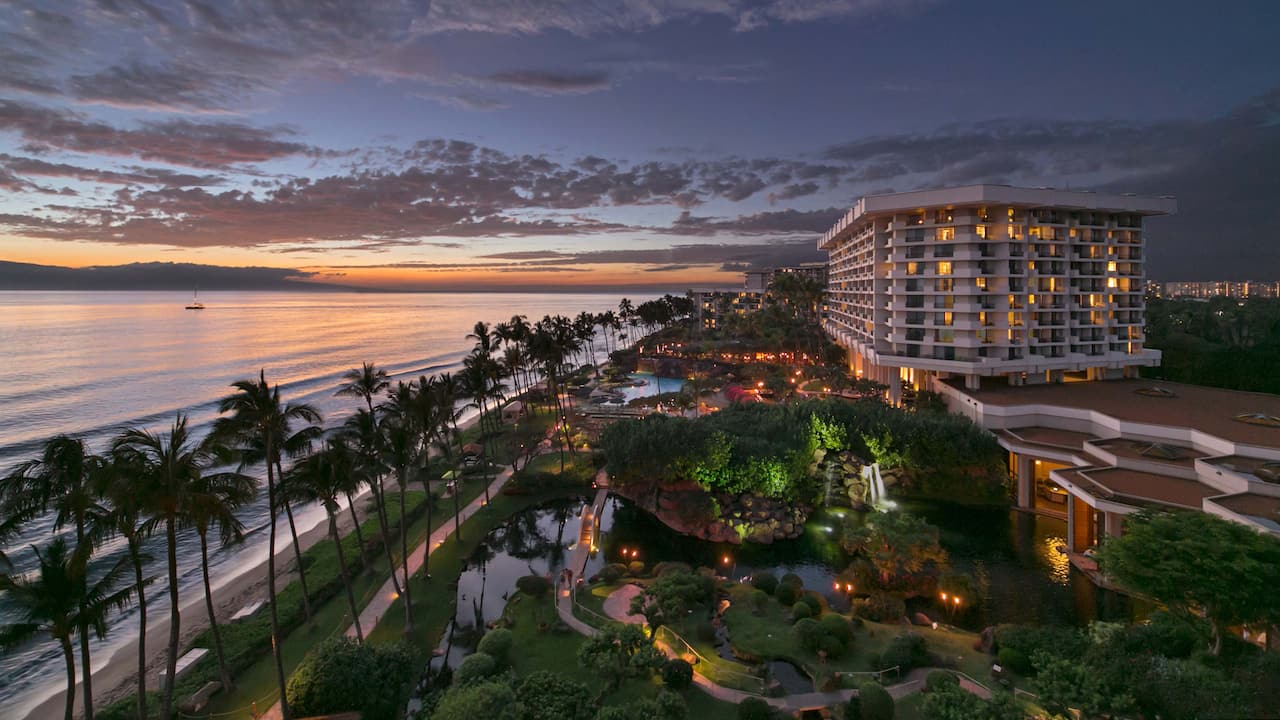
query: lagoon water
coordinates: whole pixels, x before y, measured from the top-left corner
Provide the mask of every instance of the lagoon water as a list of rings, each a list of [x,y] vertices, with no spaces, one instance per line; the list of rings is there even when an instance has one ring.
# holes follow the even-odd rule
[[[185,310],[189,296],[172,292],[0,292],[0,474],[37,454],[44,439],[65,432],[85,439],[94,451],[103,451],[119,428],[136,426],[165,431],[179,412],[187,413],[195,430],[203,434],[217,415],[216,404],[235,380],[256,375],[261,367],[287,401],[312,403],[323,413],[326,427],[340,424],[357,407],[354,399],[333,396],[343,373],[365,361],[374,361],[402,381],[456,369],[473,344],[465,337],[477,320],[498,323],[520,313],[535,321],[545,314],[599,312],[616,307],[619,297],[605,294],[419,294],[203,292],[204,311]],[[61,653],[51,643],[41,642],[0,657],[0,715],[21,717],[29,706],[63,683]],[[265,497],[240,513],[250,535],[243,545],[215,553],[210,562],[215,584],[265,557]],[[28,544],[43,544],[52,537],[50,521],[34,522],[4,548],[22,572],[33,566]],[[135,636],[136,612],[113,616],[108,640],[95,644],[95,667],[106,661],[112,649]],[[180,537],[179,559],[184,595],[198,588],[199,572],[196,538],[189,532]],[[323,520],[320,508],[303,508],[299,531]],[[153,571],[162,577],[147,593],[152,598],[164,596],[164,570],[158,563]],[[0,597],[0,624],[15,619]],[[106,545],[104,555],[122,551],[118,543]],[[154,615],[163,614],[162,602],[152,602]]]

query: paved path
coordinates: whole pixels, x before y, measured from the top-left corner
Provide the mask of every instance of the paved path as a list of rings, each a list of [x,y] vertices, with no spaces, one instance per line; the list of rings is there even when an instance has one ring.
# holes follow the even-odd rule
[[[630,614],[631,599],[642,593],[642,588],[633,584],[628,584],[611,593],[604,601],[603,608],[605,614],[611,618],[620,622],[632,624],[645,624],[645,617],[641,614]]]
[[[597,539],[599,520],[608,494],[607,479],[602,469],[597,476],[596,483],[598,490],[591,504],[584,507],[580,517],[579,538],[565,566],[571,574],[570,584],[565,586],[563,573],[556,582],[556,599],[557,613],[562,620],[580,634],[591,636],[596,634],[595,628],[575,617],[573,611],[574,601],[572,595],[574,587],[583,585],[585,581],[582,577],[588,559]]]
[[[391,579],[389,578],[361,612],[360,621],[364,634],[368,636],[388,610],[397,597]],[[451,535],[455,526],[454,519],[450,517],[431,533],[427,541],[418,546],[409,553],[409,573],[411,577],[420,571],[429,552],[434,551]],[[481,493],[467,505],[462,508],[457,515],[459,525],[471,517],[485,505],[485,493]],[[513,474],[513,470],[509,467],[497,475],[487,491],[490,496],[497,495]],[[281,704],[278,699],[273,706],[260,717],[264,720],[281,720],[282,716]],[[347,629],[345,636],[355,638],[355,627],[352,623]]]

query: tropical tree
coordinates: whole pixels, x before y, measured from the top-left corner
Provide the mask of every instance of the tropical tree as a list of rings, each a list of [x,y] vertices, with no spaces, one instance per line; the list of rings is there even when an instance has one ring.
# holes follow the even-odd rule
[[[382,540],[381,544],[387,560],[393,588],[398,596],[402,591],[395,570],[396,565],[391,552],[389,520],[386,511],[385,492],[382,479],[386,471],[382,449],[383,440],[376,413],[361,408],[344,423],[341,433],[356,449],[359,457],[356,469],[368,484],[373,497]]]
[[[215,461],[216,457],[210,445],[196,441],[188,429],[186,417],[179,412],[168,434],[155,433],[143,428],[125,430],[113,443],[112,452],[134,476],[135,486],[148,517],[148,529],[164,528],[166,545],[170,612],[169,637],[166,664],[167,671],[161,695],[161,717],[172,717],[174,683],[181,625],[179,598],[179,577],[177,563],[177,532],[191,523],[191,493],[201,479],[202,472]]]
[[[869,579],[881,589],[889,591],[904,591],[916,594],[930,593],[938,575],[947,568],[948,556],[940,544],[938,529],[916,516],[901,512],[874,513],[862,525],[847,521],[842,533],[841,544],[846,552],[859,556],[852,567],[857,574],[863,562],[872,570]]]
[[[1275,598],[1276,588],[1280,586],[1280,540],[1266,533],[1201,512],[1141,513],[1127,516],[1123,535],[1105,540],[1099,551],[1099,567],[1120,586],[1155,599],[1174,613],[1193,622],[1201,612],[1211,628],[1211,653],[1220,653],[1227,626],[1239,624],[1280,624],[1280,605]]]
[[[374,413],[374,398],[383,393],[389,386],[389,377],[386,370],[378,367],[374,363],[364,362],[361,367],[348,370],[343,377],[343,383],[334,395],[357,397],[363,399],[370,414]],[[366,546],[362,533],[360,521],[354,506],[354,496],[359,493],[359,483],[354,483],[346,494],[348,506],[353,522],[358,546],[362,554]],[[375,502],[380,503],[382,499],[374,492]],[[379,504],[379,512],[384,512]]]
[[[103,519],[101,532],[105,535],[117,535],[125,539],[127,553],[134,570],[134,585],[139,616],[137,689],[136,694],[138,718],[147,718],[146,669],[148,657],[146,648],[147,610],[145,587],[154,581],[154,577],[144,579],[144,564],[152,559],[143,549],[143,543],[151,536],[153,528],[146,514],[146,506],[138,491],[136,476],[125,459],[118,454],[112,453],[101,477],[103,488],[101,493],[111,507],[108,515]]]
[[[202,576],[206,609],[215,646],[221,682],[226,690],[234,686],[226,664],[221,634],[217,620],[213,601],[208,560],[208,533],[216,524],[221,547],[241,543],[244,538],[244,526],[235,513],[255,497],[257,490],[255,479],[237,472],[198,473],[187,491],[185,521],[195,529],[200,541]]]
[[[385,413],[380,423],[380,428],[383,441],[384,462],[391,468],[398,488],[400,525],[399,529],[403,575],[403,593],[405,613],[405,634],[413,631],[413,620],[411,590],[409,581],[410,575],[408,565],[409,555],[407,543],[408,531],[405,498],[411,474],[417,466],[420,458],[420,445],[414,423],[415,391],[411,384],[400,382],[392,390],[383,408]]]
[[[16,575],[0,574],[0,592],[4,593],[17,618],[15,622],[0,626],[0,647],[7,650],[24,644],[38,634],[44,633],[57,642],[63,653],[67,677],[65,720],[72,720],[75,700],[76,671],[72,637],[92,630],[100,640],[106,637],[106,619],[111,612],[127,607],[135,587],[116,588],[128,568],[128,559],[122,556],[95,582],[88,577],[88,562],[92,547],[85,545],[69,550],[65,538],[58,537],[43,552],[32,545],[32,551],[37,557],[38,567],[28,579]],[[84,687],[85,718],[93,718],[92,695],[86,677]],[[87,641],[82,641],[82,647],[87,647]]]
[[[250,379],[240,380],[232,384],[237,391],[219,402],[219,412],[230,416],[220,417],[215,426],[215,434],[224,444],[241,448],[244,459],[252,458],[255,444],[260,444],[267,473],[269,516],[268,590],[274,660],[283,719],[288,720],[292,717],[286,697],[286,681],[280,649],[281,645],[275,584],[275,549],[277,501],[276,470],[285,445],[293,433],[294,426],[300,423],[316,424],[322,420],[320,415],[311,405],[283,403],[280,398],[279,388],[268,385],[263,370],[257,380]]]
[[[75,551],[84,553],[87,559],[101,538],[93,533],[94,526],[100,527],[108,511],[101,501],[100,492],[101,487],[100,476],[104,462],[102,458],[89,452],[82,439],[60,434],[46,442],[39,458],[19,464],[3,481],[0,491],[0,505],[8,522],[19,524],[53,510],[55,531],[72,524],[75,534]],[[92,685],[88,626],[82,625],[76,629],[80,644],[86,712],[86,720],[92,720]]]
[[[356,633],[357,642],[363,642],[363,632],[360,620],[360,612],[355,599],[344,552],[342,540],[338,532],[337,514],[340,510],[339,498],[350,491],[351,486],[355,481],[356,452],[340,437],[328,441],[325,448],[296,463],[286,475],[282,483],[285,492],[300,501],[320,503],[326,510],[330,538],[334,542],[340,573]]]

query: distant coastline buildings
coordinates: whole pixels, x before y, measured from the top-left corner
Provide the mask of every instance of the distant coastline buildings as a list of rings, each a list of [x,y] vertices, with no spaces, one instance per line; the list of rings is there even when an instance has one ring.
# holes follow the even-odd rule
[[[950,409],[991,430],[1008,453],[1019,508],[1066,519],[1068,556],[1080,569],[1096,571],[1090,551],[1104,537],[1123,534],[1125,516],[1146,508],[1191,509],[1210,513],[1280,535],[1280,396],[1141,380],[1138,369],[1159,364],[1162,355],[1144,344],[1146,217],[1176,213],[1175,199],[986,185],[975,186],[864,197],[817,242],[830,255],[827,333],[849,352],[849,365],[856,375],[886,384],[895,403],[909,390],[938,392]],[[1173,283],[1176,293],[1192,290]]]
[[[1148,291],[1157,297],[1174,299],[1183,298],[1197,299],[1226,298],[1242,299],[1259,298],[1280,298],[1280,281],[1186,281],[1148,282]]]

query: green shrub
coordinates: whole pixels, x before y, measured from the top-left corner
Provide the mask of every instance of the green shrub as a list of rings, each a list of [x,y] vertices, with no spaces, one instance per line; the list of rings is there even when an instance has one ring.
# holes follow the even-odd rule
[[[774,595],[780,604],[789,607],[797,602],[800,592],[793,586],[788,584],[782,583],[775,590]]]
[[[946,687],[959,687],[959,680],[953,673],[942,670],[933,670],[926,675],[925,686],[926,692],[935,692]]]
[[[906,614],[905,601],[899,596],[887,593],[874,593],[867,598],[866,602],[860,605],[860,611],[864,617],[877,622],[891,623],[898,622]]]
[[[481,718],[488,720],[515,720],[514,707],[516,703],[515,694],[508,684],[495,681],[452,687],[446,692],[430,716],[432,720],[477,720]]]
[[[1020,675],[1027,676],[1031,675],[1035,671],[1029,658],[1018,649],[1011,647],[1002,647],[997,654],[997,661],[1002,667]]]
[[[853,630],[850,622],[840,615],[835,613],[827,613],[820,618],[819,622],[825,632],[839,640],[843,644],[848,644],[852,642],[853,638]]]
[[[604,566],[598,574],[598,579],[602,582],[608,584],[612,584],[617,582],[627,575],[627,570],[626,566],[620,563],[611,563]]]
[[[858,705],[857,716],[860,720],[894,720],[895,708],[893,697],[883,687],[876,683],[868,681],[859,685],[856,700]]]
[[[662,667],[661,674],[664,684],[674,690],[684,690],[692,684],[693,674],[692,666],[685,660],[678,658],[673,658],[666,661]]]
[[[737,720],[771,720],[773,713],[771,706],[763,699],[754,697],[750,697],[741,701],[737,707]]]
[[[812,617],[813,613],[808,604],[801,602],[796,602],[791,608],[791,616],[793,621],[795,621]]]
[[[506,665],[509,661],[509,653],[513,643],[513,636],[510,630],[503,628],[497,628],[488,631],[481,639],[477,646],[478,652],[491,656],[500,665]]]
[[[904,673],[912,668],[925,665],[929,662],[927,646],[924,637],[914,633],[905,633],[892,639],[880,657],[880,669],[888,669],[896,666]]]
[[[527,595],[534,597],[541,597],[546,595],[551,589],[551,582],[546,578],[539,575],[528,575],[520,577],[516,582],[516,585],[519,590]]]
[[[819,640],[818,645],[818,650],[830,658],[840,658],[844,653],[846,648],[845,644],[835,637],[828,634],[823,634]]]
[[[753,608],[757,613],[764,610],[767,606],[769,601],[769,596],[764,590],[758,589],[754,589],[751,593],[751,603]]]
[[[812,652],[819,650],[821,640],[825,635],[819,623],[811,618],[802,618],[793,625],[791,633],[799,645]]]
[[[804,588],[803,578],[794,573],[785,573],[780,580],[780,584],[790,586],[798,591]]]
[[[587,686],[557,672],[541,670],[529,674],[518,687],[516,695],[521,704],[521,714],[519,720],[590,720],[594,713],[594,694]],[[469,720],[488,720],[483,715]]]
[[[817,593],[813,591],[804,591],[797,600],[809,606],[811,612],[811,616],[817,617],[823,612],[823,602],[821,596]]]
[[[645,562],[636,560],[629,563],[627,569],[629,574],[634,577],[640,577],[644,575],[646,567]]]
[[[661,561],[654,565],[653,574],[658,577],[671,574],[692,574],[693,571],[689,564],[678,561]]]
[[[1051,655],[1061,657],[1078,657],[1087,650],[1088,644],[1086,637],[1079,629],[1051,626],[1029,625],[1000,625],[995,630],[996,649],[1011,648],[1016,649],[1028,658],[1033,658],[1038,652],[1045,652]]]
[[[286,694],[290,705],[300,717],[358,711],[367,720],[395,720],[405,697],[404,689],[412,671],[411,653],[402,645],[378,646],[357,643],[344,636],[323,641],[309,651],[288,680]]]
[[[495,674],[498,670],[498,664],[494,657],[482,652],[477,652],[463,659],[454,673],[454,683],[460,685],[467,685],[487,678]]]
[[[751,579],[751,583],[753,587],[770,595],[774,593],[779,584],[778,578],[772,572],[761,572],[753,575]]]

